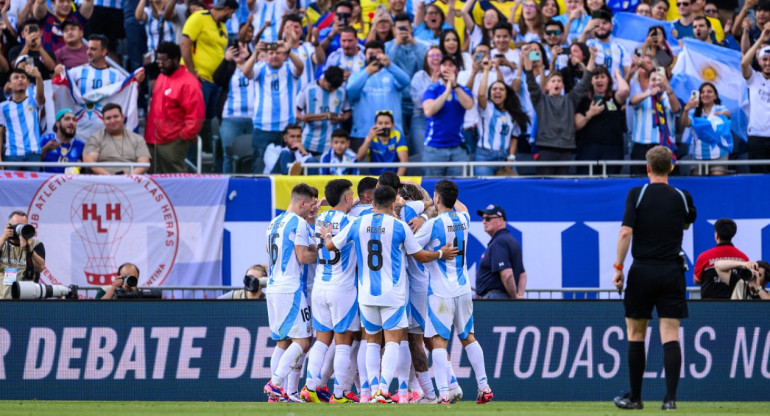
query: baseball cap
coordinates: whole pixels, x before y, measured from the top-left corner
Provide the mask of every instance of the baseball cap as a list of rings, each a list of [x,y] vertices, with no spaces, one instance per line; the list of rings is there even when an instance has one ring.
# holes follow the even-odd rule
[[[213,4],[211,8],[214,9],[223,9],[228,8],[233,10],[237,10],[239,7],[238,1],[236,0],[219,0],[214,4]]]
[[[66,108],[68,109],[62,109],[57,112],[55,116],[55,121],[58,122],[64,115],[69,114],[74,114],[73,110]]]
[[[762,58],[766,56],[770,56],[770,46],[765,46],[759,50],[758,57],[758,58]]]
[[[478,210],[477,213],[479,216],[490,215],[496,215],[502,217],[506,221],[506,216],[505,212],[502,207],[497,205],[491,204],[484,209]]]
[[[457,61],[454,56],[450,55],[444,55],[439,63],[442,64],[447,61],[451,61],[455,66],[459,68],[458,62]]]

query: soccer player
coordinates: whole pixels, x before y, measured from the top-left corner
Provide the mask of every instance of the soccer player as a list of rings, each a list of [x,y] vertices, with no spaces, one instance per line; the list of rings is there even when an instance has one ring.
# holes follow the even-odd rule
[[[417,233],[415,237],[420,245],[429,249],[452,244],[460,253],[453,259],[444,258],[427,264],[430,292],[428,299],[428,317],[426,324],[425,336],[432,338],[434,371],[435,380],[439,390],[439,404],[450,404],[448,382],[449,364],[446,347],[453,323],[474,371],[478,388],[477,403],[482,404],[491,401],[493,397],[486,375],[483,350],[474,337],[473,322],[473,307],[465,257],[470,219],[467,209],[458,199],[458,187],[453,181],[442,180],[437,183],[434,193],[434,202],[439,214],[425,223]]]
[[[265,385],[264,390],[270,397],[269,401],[286,401],[282,386],[292,368],[309,349],[311,338],[311,328],[310,313],[301,281],[302,265],[315,263],[317,259],[317,246],[311,242],[308,223],[303,218],[317,205],[317,193],[307,184],[298,184],[292,190],[290,203],[287,211],[275,218],[269,225],[267,231],[267,247],[270,257],[268,285],[266,289],[268,315],[272,338],[277,344],[271,358],[271,380]]]
[[[358,217],[372,212],[373,208],[372,204],[374,191],[377,186],[378,180],[372,177],[364,177],[359,182],[357,186],[358,203],[351,208],[349,215],[354,217]]]
[[[334,354],[334,373],[337,381],[334,386],[334,395],[329,402],[336,403],[346,403],[350,401],[345,395],[344,389],[351,384],[353,375],[347,370],[351,365],[351,349],[353,332],[360,330],[357,297],[353,295],[356,291],[355,276],[356,263],[352,244],[348,244],[340,249],[328,250],[319,244],[319,255],[315,273],[317,278],[315,282],[311,308],[313,312],[313,325],[316,332],[316,340],[309,353],[306,384],[301,394],[307,402],[321,402],[316,391],[325,355],[333,339],[336,344]],[[337,234],[352,221],[346,216],[354,201],[352,183],[346,179],[336,179],[328,182],[325,188],[325,197],[331,208],[316,219],[316,227],[329,226],[333,235]]]
[[[374,190],[374,212],[357,219],[333,237],[331,227],[321,227],[320,232],[323,236],[326,249],[331,250],[343,247],[350,242],[354,243],[357,255],[358,273],[359,306],[362,324],[366,331],[367,346],[366,357],[367,372],[372,390],[379,389],[372,398],[372,402],[387,403],[392,402],[388,389],[394,375],[399,355],[399,344],[408,325],[406,312],[407,298],[407,282],[401,277],[405,275],[406,260],[405,256],[410,255],[422,263],[442,258],[453,258],[459,251],[449,243],[436,251],[423,250],[417,242],[407,224],[392,216],[397,193],[390,186],[381,186]],[[385,351],[382,357],[382,370],[380,364],[380,345],[384,329]]]

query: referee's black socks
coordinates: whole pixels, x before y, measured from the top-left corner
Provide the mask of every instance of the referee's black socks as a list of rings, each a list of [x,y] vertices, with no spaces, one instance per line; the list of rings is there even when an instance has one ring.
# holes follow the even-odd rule
[[[664,364],[666,383],[666,394],[663,402],[675,401],[680,374],[682,361],[681,356],[681,350],[679,341],[671,341],[663,344],[664,357]]]
[[[639,342],[629,341],[628,346],[628,354],[629,376],[631,399],[633,402],[641,401],[641,394],[643,375],[646,364],[645,344],[643,341]],[[677,370],[677,377],[679,373]]]

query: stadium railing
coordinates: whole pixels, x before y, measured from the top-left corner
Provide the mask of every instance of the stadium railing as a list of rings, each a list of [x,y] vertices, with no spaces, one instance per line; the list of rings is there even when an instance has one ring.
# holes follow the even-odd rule
[[[123,168],[129,168],[132,172],[133,169],[138,167],[143,168],[149,168],[151,163],[129,162],[98,162],[94,163],[84,162],[10,162],[2,161],[0,164],[0,168],[29,167],[78,167],[83,168],[100,167]]]

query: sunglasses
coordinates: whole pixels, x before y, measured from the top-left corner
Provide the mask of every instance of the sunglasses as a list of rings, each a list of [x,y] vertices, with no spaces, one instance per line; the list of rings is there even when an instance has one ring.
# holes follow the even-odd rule
[[[704,13],[709,14],[718,14],[718,10],[716,9],[704,9]]]
[[[483,216],[482,219],[483,222],[488,222],[492,220],[492,219],[501,218],[500,216]]]
[[[393,111],[389,110],[380,110],[376,112],[376,116],[383,115],[393,115]]]
[[[676,3],[678,7],[687,7],[691,5],[691,3],[687,2],[678,2]]]
[[[559,30],[548,30],[544,32],[547,34],[545,35],[554,36],[560,36],[562,32]]]

